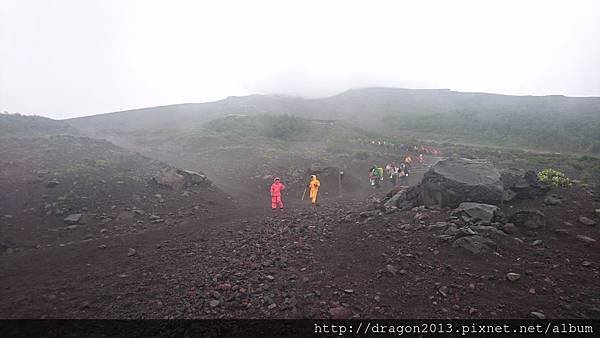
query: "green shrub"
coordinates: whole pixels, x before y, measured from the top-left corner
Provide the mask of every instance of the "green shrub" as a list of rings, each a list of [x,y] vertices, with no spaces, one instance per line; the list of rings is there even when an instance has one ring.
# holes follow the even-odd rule
[[[571,183],[570,179],[563,173],[557,170],[548,168],[544,169],[537,174],[537,177],[539,181],[550,185],[554,187],[570,187]]]

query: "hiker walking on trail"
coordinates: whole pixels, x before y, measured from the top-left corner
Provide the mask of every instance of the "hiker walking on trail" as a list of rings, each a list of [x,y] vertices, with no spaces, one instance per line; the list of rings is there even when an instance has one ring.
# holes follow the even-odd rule
[[[379,188],[380,186],[380,182],[383,178],[383,168],[378,167],[375,165],[371,167],[369,177],[371,185],[375,187],[375,188]]]
[[[392,169],[392,171],[390,175],[390,180],[393,186],[395,187],[400,176],[400,168],[395,165],[394,165]]]
[[[408,153],[405,157],[403,163],[404,161],[404,164],[408,167],[410,167],[412,164],[412,157],[410,153]]]
[[[392,161],[386,165],[386,175],[390,180],[391,184],[395,186],[396,179],[395,178],[394,173],[397,172],[397,166],[395,161]]]
[[[388,163],[385,168],[386,175],[391,175],[392,172],[394,167],[395,167],[395,163],[392,161]]]
[[[400,164],[399,173],[400,180],[400,184],[405,186],[408,185],[408,181],[409,171],[408,167],[404,162]]]
[[[310,181],[308,186],[310,190],[309,196],[310,196],[312,204],[316,206],[316,203],[318,192],[320,186],[320,182],[317,178],[316,175],[311,175]]]
[[[284,207],[281,197],[281,195],[282,191],[286,188],[284,184],[280,182],[280,178],[276,177],[274,180],[274,182],[271,186],[270,190],[272,199],[272,210],[276,210],[278,208],[283,209]]]

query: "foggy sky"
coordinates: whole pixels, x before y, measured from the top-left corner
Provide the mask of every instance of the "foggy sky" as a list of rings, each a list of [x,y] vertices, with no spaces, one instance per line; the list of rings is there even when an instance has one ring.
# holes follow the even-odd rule
[[[0,0],[0,111],[63,118],[165,104],[210,101],[233,95],[280,93],[312,97],[333,95],[350,88],[374,86],[388,86],[408,88],[437,88],[522,95],[600,96],[600,1],[506,1],[281,1],[27,0]]]

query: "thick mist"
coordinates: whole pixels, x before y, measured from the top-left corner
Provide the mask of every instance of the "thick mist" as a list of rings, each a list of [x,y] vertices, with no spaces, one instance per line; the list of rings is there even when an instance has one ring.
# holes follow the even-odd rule
[[[64,118],[175,103],[211,101],[233,95],[280,93],[312,97],[324,97],[357,87],[449,88],[454,90],[523,95],[561,94],[571,96],[600,96],[599,46],[596,42],[600,29],[599,6],[596,1],[497,1],[481,3],[476,1],[365,2],[351,1],[308,1],[283,3],[278,1],[200,3],[193,1],[26,1],[7,0],[0,8],[0,110],[13,113],[38,114],[54,118]]]

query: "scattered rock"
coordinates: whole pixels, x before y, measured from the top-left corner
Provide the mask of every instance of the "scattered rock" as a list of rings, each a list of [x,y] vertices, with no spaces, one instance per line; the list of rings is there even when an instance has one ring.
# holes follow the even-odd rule
[[[577,235],[576,238],[581,241],[587,243],[595,243],[596,241],[596,240],[590,237],[583,235]]]
[[[568,235],[569,233],[570,232],[566,229],[560,228],[556,228],[558,229],[554,229],[554,233],[558,235]]]
[[[519,169],[512,168],[510,169],[503,169],[501,172],[501,178],[504,189],[504,201],[511,201],[517,199],[530,199],[545,195],[550,190],[549,186],[538,181],[536,172],[531,170],[530,171],[526,171]]]
[[[479,235],[475,235],[469,236],[462,237],[458,239],[453,242],[452,246],[462,248],[475,254],[480,254],[478,253],[489,251],[490,249],[490,245],[496,245],[493,241],[487,238],[483,237]]]
[[[499,230],[496,227],[492,226],[486,226],[480,225],[482,226],[471,226],[470,228],[474,231],[478,233],[482,233],[488,236],[493,234],[502,236],[506,236],[506,233]]]
[[[504,223],[499,229],[508,234],[512,234],[516,233],[517,229],[515,225],[512,223]]]
[[[444,222],[436,222],[435,224],[431,224],[426,227],[430,230],[435,229],[443,229],[447,227],[448,225],[448,223]]]
[[[411,208],[415,205],[418,193],[418,189],[407,189],[403,187],[397,187],[398,190],[395,189],[391,191],[392,195],[388,197],[390,198],[384,203],[384,208],[387,210],[394,210],[398,209],[407,210]]]
[[[438,290],[438,291],[443,297],[447,297],[448,295],[448,287],[446,286],[441,286]]]
[[[413,226],[410,224],[403,224],[399,226],[399,228],[400,230],[409,231],[413,229]]]
[[[345,307],[339,306],[337,307],[331,308],[330,307],[329,312],[332,317],[332,319],[347,319],[351,317],[353,313],[351,309]]]
[[[80,221],[82,217],[82,214],[78,213],[74,214],[71,214],[64,218],[64,222],[67,224],[72,225],[78,224]]]
[[[455,236],[459,234],[460,232],[460,230],[455,226],[453,225],[449,227],[443,232],[446,234],[450,236]]]
[[[506,274],[506,279],[510,281],[516,281],[520,279],[521,275],[517,273],[511,272],[510,272]]]
[[[428,214],[419,212],[415,214],[414,219],[417,221],[421,221],[429,218],[430,216]]]
[[[453,211],[453,215],[458,216],[465,214],[474,222],[481,221],[486,223],[490,223],[499,216],[500,212],[499,208],[497,206],[488,204],[469,202],[463,202]]]
[[[517,212],[510,216],[510,221],[517,226],[525,227],[531,229],[538,229],[545,226],[546,223],[544,214],[538,210],[522,210]]]
[[[389,264],[387,265],[386,266],[386,271],[393,275],[397,275],[396,274],[398,270],[393,266]]]
[[[547,205],[553,206],[562,204],[562,197],[553,194],[548,196],[544,199],[544,203]]]
[[[51,188],[55,187],[61,183],[57,180],[49,180],[51,181],[47,181],[45,184],[46,187]]]
[[[217,286],[217,288],[220,290],[230,290],[232,287],[233,286],[229,283],[222,283]]]
[[[596,221],[593,220],[589,218],[583,216],[579,218],[578,221],[583,224],[588,226],[592,226],[596,225]]]
[[[220,303],[219,300],[216,300],[214,299],[210,301],[209,304],[211,308],[213,308],[219,306]]]
[[[546,315],[540,312],[534,312],[536,311],[529,313],[534,317],[538,319],[542,320],[546,319]]]
[[[373,217],[378,215],[379,211],[375,210],[371,210],[373,211],[365,211],[360,213],[359,216],[363,218]]]
[[[129,248],[128,251],[127,255],[128,257],[135,256],[137,253],[135,249],[131,248]]]

